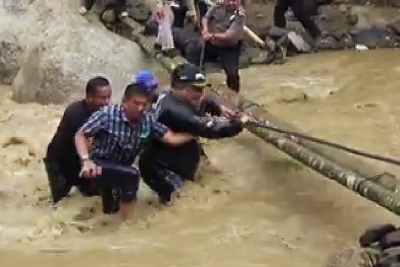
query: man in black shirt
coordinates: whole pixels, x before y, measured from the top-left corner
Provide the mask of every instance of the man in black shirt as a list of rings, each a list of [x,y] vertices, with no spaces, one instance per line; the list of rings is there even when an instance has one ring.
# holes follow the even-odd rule
[[[217,110],[208,110],[207,105],[202,108],[203,91],[206,85],[205,77],[201,72],[199,68],[191,64],[181,64],[172,73],[171,81],[174,87],[172,91],[167,93],[158,104],[155,111],[158,121],[164,124],[173,131],[179,133],[187,133],[194,136],[212,139],[217,139],[235,136],[242,131],[242,123],[247,118],[243,117],[241,122],[237,120],[220,117],[204,117],[204,112],[213,112]],[[173,147],[155,140],[151,140],[142,153],[139,162],[139,166],[142,177],[145,183],[154,191],[159,195],[160,202],[165,204],[170,202],[172,196],[182,185],[185,180],[193,180],[199,163],[202,150],[198,140],[194,140],[178,146]],[[210,109],[219,109],[215,106]]]
[[[90,196],[95,195],[91,187],[90,180],[80,178],[79,173],[81,169],[80,159],[77,153],[74,143],[74,137],[78,129],[85,123],[92,113],[98,110],[102,107],[108,104],[111,96],[111,87],[109,82],[106,78],[98,76],[90,79],[86,85],[86,95],[85,99],[74,102],[67,107],[64,113],[56,132],[48,146],[46,156],[44,162],[50,186],[53,203],[55,204],[67,196],[73,185],[77,186],[84,196]]]

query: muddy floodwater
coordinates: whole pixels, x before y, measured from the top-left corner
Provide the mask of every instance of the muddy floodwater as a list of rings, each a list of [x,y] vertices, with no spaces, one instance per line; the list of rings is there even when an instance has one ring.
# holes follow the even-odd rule
[[[41,159],[63,111],[62,107],[16,104],[8,100],[5,93],[0,104],[0,173],[0,266],[65,267],[155,266],[174,267],[259,267],[326,266],[328,255],[345,247],[356,247],[356,240],[361,231],[370,224],[384,221],[398,223],[398,217],[302,166],[246,132],[235,139],[207,143],[206,150],[211,160],[220,172],[208,171],[200,184],[189,185],[181,202],[171,209],[160,211],[150,209],[144,201],[150,195],[147,188],[142,187],[135,222],[122,227],[102,226],[103,216],[98,212],[91,215],[89,207],[99,208],[99,199],[85,199],[77,195],[64,201],[56,211],[48,203],[48,189]],[[400,85],[400,51],[383,50],[358,53],[354,51],[320,54],[291,58],[286,65],[243,70],[244,94],[255,101],[265,104],[272,113],[294,124],[305,131],[350,145],[400,157],[399,117]],[[371,161],[378,168],[389,168],[394,173],[400,174],[400,169]]]

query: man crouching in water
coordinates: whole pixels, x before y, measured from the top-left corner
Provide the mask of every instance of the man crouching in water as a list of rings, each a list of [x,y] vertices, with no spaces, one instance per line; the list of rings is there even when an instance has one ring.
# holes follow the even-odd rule
[[[132,206],[135,202],[139,185],[140,176],[137,168],[132,166],[134,161],[148,141],[153,138],[169,144],[170,146],[179,145],[193,139],[193,136],[186,134],[176,134],[168,129],[164,124],[157,122],[152,113],[146,111],[150,100],[151,94],[146,87],[137,83],[134,83],[127,86],[125,90],[122,104],[116,104],[108,106],[93,114],[75,135],[75,145],[82,162],[82,167],[81,174],[86,178],[93,178],[96,186],[100,192],[108,192],[110,189],[119,191],[121,204],[120,210],[121,220],[124,221],[130,219]],[[92,137],[92,146],[89,153],[87,142],[89,137]]]
[[[86,85],[86,95],[85,99],[74,102],[68,106],[65,110],[56,132],[48,146],[46,156],[44,162],[49,182],[53,203],[55,204],[67,196],[73,186],[77,186],[81,193],[86,196],[90,196],[94,195],[90,181],[79,178],[79,172],[81,167],[80,160],[74,145],[74,137],[77,130],[83,125],[93,112],[108,104],[111,96],[111,89],[109,81],[105,77],[98,76],[89,80]]]
[[[172,92],[167,93],[160,102],[156,111],[158,121],[166,125],[172,130],[179,133],[187,133],[194,136],[212,139],[217,139],[235,136],[243,130],[241,121],[219,117],[203,117],[200,115],[199,104],[202,98],[204,89],[206,85],[205,77],[199,68],[191,64],[182,64],[173,71],[171,79],[174,86]],[[151,140],[142,153],[139,162],[139,166],[142,177],[144,181],[151,189],[157,193],[162,204],[168,204],[173,198],[173,194],[179,190],[183,184],[185,180],[193,180],[200,161],[201,147],[197,138],[175,147],[155,140]]]

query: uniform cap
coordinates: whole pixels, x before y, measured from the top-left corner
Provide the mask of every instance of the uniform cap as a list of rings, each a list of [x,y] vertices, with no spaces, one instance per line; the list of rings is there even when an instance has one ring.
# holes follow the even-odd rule
[[[192,64],[183,64],[178,76],[177,79],[178,82],[189,84],[195,86],[201,87],[205,87],[207,85],[205,76],[199,67],[196,66]]]

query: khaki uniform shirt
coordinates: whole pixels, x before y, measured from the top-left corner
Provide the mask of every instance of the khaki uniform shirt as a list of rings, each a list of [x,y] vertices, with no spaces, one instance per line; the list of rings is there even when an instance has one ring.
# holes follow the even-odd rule
[[[228,47],[237,45],[238,42],[243,39],[244,35],[245,17],[246,19],[245,12],[243,6],[233,12],[228,12],[223,4],[217,4],[209,9],[204,17],[208,22],[208,28],[211,33],[223,33],[229,30],[231,38],[226,41],[220,41],[216,40],[212,43],[218,46],[224,46]]]

